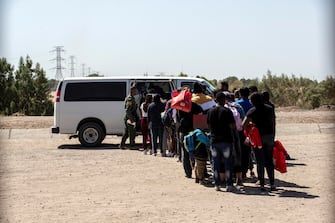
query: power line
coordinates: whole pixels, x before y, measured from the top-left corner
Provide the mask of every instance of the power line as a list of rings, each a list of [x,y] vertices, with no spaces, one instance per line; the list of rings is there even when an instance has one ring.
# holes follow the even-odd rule
[[[56,69],[55,79],[58,80],[59,80],[63,79],[62,70],[65,69],[65,68],[61,66],[61,61],[64,60],[61,56],[61,52],[64,52],[63,46],[57,46],[53,47],[56,48],[50,52],[56,52],[56,58],[55,58],[51,60],[56,60],[56,67],[52,68],[55,69]]]
[[[74,70],[74,66],[75,62],[74,63],[75,56],[71,55],[70,58],[70,65],[71,69],[70,67],[71,72],[70,76],[71,74],[71,77],[73,77],[75,76]]]

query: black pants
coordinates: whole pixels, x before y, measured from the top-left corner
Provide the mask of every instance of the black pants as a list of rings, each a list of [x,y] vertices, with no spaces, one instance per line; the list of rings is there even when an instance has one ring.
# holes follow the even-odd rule
[[[241,164],[242,174],[245,178],[247,171],[248,173],[249,166],[251,161],[250,156],[251,150],[250,146],[244,144],[245,138],[243,131],[239,131],[239,136],[241,148]]]
[[[274,183],[274,170],[273,155],[274,137],[271,135],[265,135],[263,136],[262,137],[262,144],[263,144],[261,149],[255,148],[254,150],[256,158],[257,164],[257,173],[259,181],[261,186],[264,186],[264,172],[265,174],[264,168],[266,168],[267,174],[271,185],[275,184]]]
[[[182,151],[181,149],[182,155],[182,160],[183,166],[185,173],[186,177],[191,178],[192,176],[192,164],[191,166],[192,160],[190,158],[189,152],[186,150],[183,143],[181,143]],[[184,138],[185,137],[183,136],[187,134],[181,133],[180,136],[181,136],[180,138],[181,142],[182,142]]]

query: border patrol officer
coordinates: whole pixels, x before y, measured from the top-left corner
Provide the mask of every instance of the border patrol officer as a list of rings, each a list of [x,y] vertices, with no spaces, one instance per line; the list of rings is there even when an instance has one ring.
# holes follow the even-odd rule
[[[130,146],[131,148],[135,146],[136,126],[136,122],[138,118],[137,115],[137,107],[134,96],[137,94],[137,89],[134,85],[133,87],[131,87],[130,93],[125,99],[125,104],[126,114],[124,118],[125,128],[122,138],[119,148],[121,149],[125,149],[125,143],[128,137],[129,137],[130,141]]]

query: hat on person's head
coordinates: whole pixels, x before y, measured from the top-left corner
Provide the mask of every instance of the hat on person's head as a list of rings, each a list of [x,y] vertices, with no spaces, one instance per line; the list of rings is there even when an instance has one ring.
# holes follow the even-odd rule
[[[203,88],[201,84],[197,82],[195,82],[193,86],[193,93],[203,93]]]

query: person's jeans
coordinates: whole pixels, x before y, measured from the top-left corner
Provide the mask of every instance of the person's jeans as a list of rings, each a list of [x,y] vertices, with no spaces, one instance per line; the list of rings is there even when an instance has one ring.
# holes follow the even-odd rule
[[[213,161],[214,171],[214,178],[215,186],[220,186],[221,184],[220,173],[225,173],[226,181],[228,186],[229,186],[233,185],[232,176],[233,153],[233,144],[231,143],[226,143],[223,142],[219,143],[213,143],[212,146],[212,150],[211,152]]]
[[[261,135],[262,141],[262,147],[261,149],[255,148],[254,150],[256,158],[257,166],[257,173],[259,181],[261,186],[264,186],[265,181],[264,178],[264,168],[266,168],[267,174],[271,185],[275,184],[274,183],[274,170],[273,155],[274,139],[273,135],[263,135],[262,137]]]

